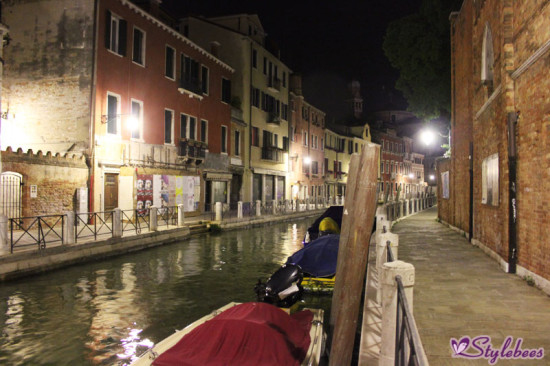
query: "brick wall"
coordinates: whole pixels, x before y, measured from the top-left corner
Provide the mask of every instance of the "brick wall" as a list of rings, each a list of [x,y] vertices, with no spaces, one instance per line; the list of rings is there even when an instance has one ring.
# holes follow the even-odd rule
[[[472,140],[474,148],[473,160],[474,184],[474,238],[507,261],[509,238],[508,226],[509,208],[508,132],[507,119],[509,114],[519,112],[520,117],[516,127],[517,163],[517,243],[518,265],[550,281],[550,244],[547,239],[550,232],[549,203],[550,195],[550,98],[548,91],[550,87],[550,2],[539,0],[522,2],[487,0],[475,3],[471,0],[465,0],[460,12],[452,18],[453,112],[452,124],[451,201],[448,206],[440,200],[440,218],[468,232],[468,145]],[[482,161],[493,154],[498,154],[498,204],[490,205],[482,203]],[[494,58],[493,68],[494,76],[492,86],[481,81],[483,46],[487,24],[491,29]],[[444,168],[446,163],[440,162],[439,169]]]
[[[9,148],[1,153],[3,172],[15,172],[21,174],[23,178],[22,195],[22,213],[23,217],[58,214],[73,210],[73,200],[77,188],[86,187],[88,178],[88,169],[84,157],[53,155],[49,152],[44,156],[41,151],[35,154],[30,149],[26,154],[20,149],[15,153]],[[37,185],[37,198],[31,198],[30,192],[31,185]]]

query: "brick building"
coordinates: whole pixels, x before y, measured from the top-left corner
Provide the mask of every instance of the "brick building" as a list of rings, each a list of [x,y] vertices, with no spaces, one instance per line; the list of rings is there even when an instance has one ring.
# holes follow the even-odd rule
[[[292,74],[290,81],[291,85],[290,92],[290,136],[289,171],[292,199],[301,199],[323,197],[325,196],[324,178],[325,174],[324,135],[325,127],[325,113],[314,107],[305,100],[302,91],[300,75]]]
[[[186,211],[198,212],[213,201],[229,202],[229,156],[231,152],[231,116],[230,97],[232,68],[170,27],[170,17],[159,8],[159,0],[141,1],[149,12],[129,1],[115,0],[98,1],[88,0],[35,1],[17,0],[3,6],[2,21],[11,27],[12,43],[5,51],[6,58],[2,107],[7,112],[2,124],[2,146],[63,154],[74,153],[85,156],[89,169],[89,211],[103,211],[115,208],[130,209],[143,205],[170,206],[183,203]]]
[[[439,214],[440,218],[468,234],[474,244],[478,245],[499,262],[504,270],[533,278],[538,285],[550,294],[550,244],[547,239],[550,228],[548,216],[550,156],[548,140],[550,122],[548,111],[550,81],[548,64],[550,57],[550,3],[543,1],[531,1],[465,0],[460,11],[451,15],[452,85],[452,100],[451,159],[438,161],[438,173],[441,177]]]

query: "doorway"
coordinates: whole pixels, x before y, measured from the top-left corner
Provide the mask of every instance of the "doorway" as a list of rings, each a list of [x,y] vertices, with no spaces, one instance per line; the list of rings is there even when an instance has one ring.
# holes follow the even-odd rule
[[[104,186],[104,212],[111,211],[118,207],[118,174],[109,173],[105,173]]]

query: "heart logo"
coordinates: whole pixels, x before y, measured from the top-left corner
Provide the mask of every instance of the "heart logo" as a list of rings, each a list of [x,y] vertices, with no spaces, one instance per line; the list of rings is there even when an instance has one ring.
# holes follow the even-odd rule
[[[456,355],[460,355],[463,351],[467,349],[470,343],[470,338],[466,336],[464,337],[458,341],[452,337],[450,343],[451,343],[451,347]]]

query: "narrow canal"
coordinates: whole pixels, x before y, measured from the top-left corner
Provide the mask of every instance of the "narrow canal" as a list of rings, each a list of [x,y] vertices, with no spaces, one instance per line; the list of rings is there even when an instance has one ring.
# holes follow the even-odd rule
[[[264,280],[278,268],[290,254],[301,248],[301,239],[313,218],[292,223],[281,223],[263,227],[225,232],[221,234],[196,236],[181,242],[106,260],[72,267],[0,285],[0,365],[125,365],[151,345],[202,316],[231,301],[255,301],[253,288],[259,277]],[[308,306],[330,309],[330,297],[305,296]]]

